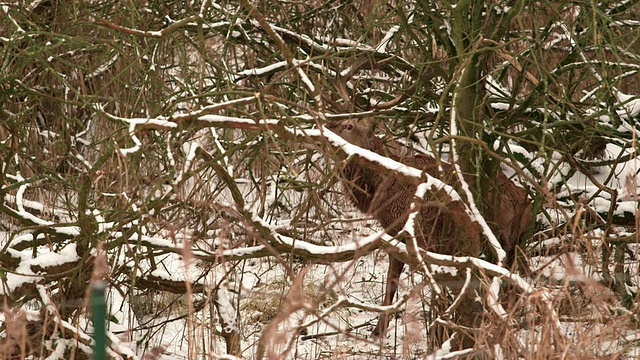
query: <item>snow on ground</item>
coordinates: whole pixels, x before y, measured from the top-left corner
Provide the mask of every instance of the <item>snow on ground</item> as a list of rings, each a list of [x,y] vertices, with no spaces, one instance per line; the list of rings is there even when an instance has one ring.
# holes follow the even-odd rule
[[[382,353],[386,356],[398,351],[420,357],[424,356],[423,311],[421,299],[415,298],[408,302],[402,316],[392,320],[390,335],[382,342],[368,339],[377,320],[377,314],[356,309],[340,308],[321,321],[316,321],[321,311],[331,305],[341,296],[376,305],[381,304],[388,261],[384,253],[360,258],[353,262],[306,265],[300,262],[291,262],[291,270],[297,275],[304,274],[303,294],[301,300],[305,306],[291,313],[282,314],[279,310],[287,309],[286,303],[292,283],[284,267],[276,264],[272,259],[254,259],[245,261],[234,270],[229,271],[228,284],[234,304],[239,296],[240,320],[244,358],[253,358],[263,330],[274,317],[282,318],[276,329],[283,337],[275,337],[274,348],[282,352],[288,346],[294,346],[286,358],[306,359],[354,357],[359,358],[378,358]],[[187,359],[189,347],[194,345],[186,340],[189,335],[186,329],[190,320],[198,324],[192,333],[197,334],[196,342],[199,353],[225,353],[225,347],[222,340],[212,334],[213,328],[211,324],[220,329],[217,312],[212,315],[209,307],[196,313],[195,318],[181,318],[187,311],[185,300],[160,316],[151,313],[140,319],[131,315],[133,306],[114,292],[112,296],[112,312],[120,324],[111,329],[117,332],[124,332],[126,328],[146,327],[150,330],[140,330],[127,334],[128,340],[144,340],[150,343],[150,347],[163,346],[165,355],[161,359]],[[356,225],[340,234],[340,243],[348,243],[358,237],[367,235],[376,229],[368,226]],[[184,272],[184,264],[174,259],[166,270],[175,277]],[[400,294],[408,293],[412,278],[406,270],[401,279]],[[163,303],[162,295],[149,296],[142,300]],[[314,324],[302,329],[298,327],[305,322]],[[138,346],[139,356],[144,349]],[[296,330],[299,335],[291,339]],[[211,285],[217,283],[207,279]]]

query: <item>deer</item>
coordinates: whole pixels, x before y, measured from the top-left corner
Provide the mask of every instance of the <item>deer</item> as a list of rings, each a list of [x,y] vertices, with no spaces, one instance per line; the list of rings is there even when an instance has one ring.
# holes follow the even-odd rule
[[[345,195],[356,208],[365,214],[372,216],[385,230],[388,235],[395,236],[401,232],[408,218],[417,187],[399,180],[394,177],[358,164],[353,161],[346,161],[343,167],[342,185]],[[450,197],[441,190],[428,193],[428,201],[421,202],[415,228],[415,235],[418,246],[426,250],[452,255],[463,255],[478,256],[481,250],[482,232],[478,224],[471,219],[465,211],[465,205],[459,201],[451,201]],[[488,191],[488,203],[485,218],[510,259],[514,258],[517,245],[530,225],[531,211],[531,204],[524,189],[517,185],[499,170],[494,179],[494,187]],[[460,183],[452,165],[427,154],[407,155],[398,155],[386,148],[382,140],[375,135],[376,119],[372,118],[342,120],[328,123],[326,127],[350,143],[418,169],[454,187]],[[383,305],[391,305],[399,284],[399,279],[405,264],[392,256],[389,256],[389,266],[386,281]],[[379,316],[376,326],[372,333],[373,338],[381,337],[386,333],[390,320],[390,314],[382,312]]]

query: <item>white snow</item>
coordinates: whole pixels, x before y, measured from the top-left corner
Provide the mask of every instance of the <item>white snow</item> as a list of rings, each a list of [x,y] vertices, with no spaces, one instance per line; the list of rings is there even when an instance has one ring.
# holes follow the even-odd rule
[[[212,115],[203,115],[197,118],[198,120],[211,123],[217,123],[215,122],[226,123],[246,124],[257,125],[275,125],[279,124],[279,120],[271,119],[252,120],[252,119],[234,117],[218,115]]]
[[[215,293],[215,299],[220,315],[222,322],[225,326],[223,330],[228,333],[234,331],[239,331],[238,327],[236,323],[236,313],[235,308],[229,299],[228,294],[228,288],[224,285],[220,285]]]

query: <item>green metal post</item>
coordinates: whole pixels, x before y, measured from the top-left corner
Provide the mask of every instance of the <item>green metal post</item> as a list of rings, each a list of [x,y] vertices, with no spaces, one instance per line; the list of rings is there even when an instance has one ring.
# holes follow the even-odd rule
[[[92,287],[91,292],[92,315],[94,327],[94,347],[93,351],[94,353],[93,360],[107,360],[106,349],[106,300],[105,296],[106,290],[106,284],[102,281],[96,281]]]

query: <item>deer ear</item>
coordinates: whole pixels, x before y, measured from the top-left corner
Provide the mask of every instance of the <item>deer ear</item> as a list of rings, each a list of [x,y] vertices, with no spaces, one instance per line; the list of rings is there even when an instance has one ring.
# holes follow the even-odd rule
[[[360,121],[368,127],[371,131],[375,133],[376,128],[377,128],[380,122],[380,121],[378,118],[374,117],[369,117],[365,118],[362,118]]]

